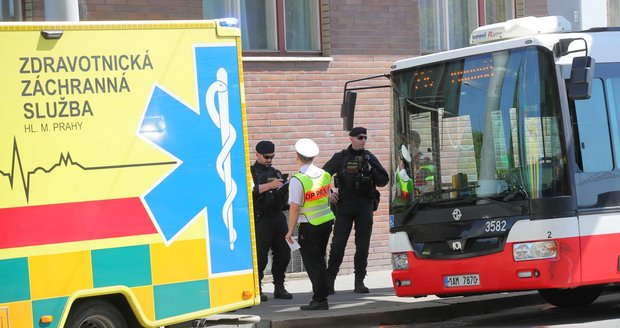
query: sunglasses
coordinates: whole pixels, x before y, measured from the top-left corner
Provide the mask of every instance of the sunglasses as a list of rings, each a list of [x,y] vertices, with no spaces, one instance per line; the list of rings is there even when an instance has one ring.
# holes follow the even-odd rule
[[[263,158],[268,159],[273,159],[275,156],[275,154],[271,155],[263,155],[262,154]]]
[[[356,137],[358,140],[365,140],[369,137],[368,136],[364,136],[360,135]]]

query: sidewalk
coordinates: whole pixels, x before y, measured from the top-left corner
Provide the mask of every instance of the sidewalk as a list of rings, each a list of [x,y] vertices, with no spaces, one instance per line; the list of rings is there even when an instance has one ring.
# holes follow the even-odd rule
[[[439,298],[432,296],[421,298],[403,298],[395,296],[391,283],[391,271],[368,272],[365,284],[371,289],[369,294],[358,294],[353,292],[354,274],[338,276],[335,285],[336,293],[328,298],[330,309],[325,311],[302,311],[298,308],[309,303],[312,295],[310,282],[305,273],[287,276],[286,287],[295,297],[291,300],[273,299],[273,283],[263,281],[263,292],[268,296],[269,300],[253,307],[236,311],[234,315],[252,315],[260,317],[260,322],[243,327],[270,327],[274,328],[289,327],[378,327],[382,325],[394,325],[418,322],[440,321],[463,316],[495,312],[505,309],[545,302],[534,292],[507,293],[465,297]]]

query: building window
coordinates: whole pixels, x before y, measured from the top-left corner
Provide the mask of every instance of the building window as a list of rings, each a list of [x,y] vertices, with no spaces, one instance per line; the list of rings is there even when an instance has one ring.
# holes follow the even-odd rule
[[[320,20],[320,1],[312,0],[204,0],[204,17],[208,19],[226,17],[235,17],[239,19],[242,36],[242,48],[245,52],[270,54],[313,53],[319,53],[321,49]]]
[[[485,0],[484,3],[485,16],[485,21],[480,22],[481,25],[491,24],[505,21],[516,17],[515,12],[515,5],[514,0]]]
[[[504,21],[515,18],[515,0],[419,0],[420,32],[421,52],[428,53],[442,51],[469,46],[469,38],[472,31],[479,26]]]
[[[0,21],[21,21],[21,9],[20,5],[21,1],[19,0],[0,0]]]
[[[477,0],[419,0],[420,26],[420,34],[421,48],[422,52],[435,52],[464,47],[468,45],[470,33],[477,27]]]
[[[620,0],[609,0],[608,12],[609,20],[609,25],[607,26],[620,26]]]

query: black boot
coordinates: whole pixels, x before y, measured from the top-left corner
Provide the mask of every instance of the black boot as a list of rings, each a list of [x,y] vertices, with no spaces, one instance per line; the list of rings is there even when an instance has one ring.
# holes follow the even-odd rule
[[[321,301],[312,300],[308,305],[299,306],[301,310],[327,310],[329,309],[328,302],[327,300]]]
[[[292,299],[293,297],[293,295],[286,290],[284,286],[284,284],[275,284],[274,287],[274,298],[279,299]]]
[[[262,286],[260,289],[260,300],[261,302],[265,302],[268,301],[268,297],[262,292]]]
[[[357,293],[369,293],[369,289],[364,285],[363,279],[359,278],[357,278],[355,279],[354,292]]]

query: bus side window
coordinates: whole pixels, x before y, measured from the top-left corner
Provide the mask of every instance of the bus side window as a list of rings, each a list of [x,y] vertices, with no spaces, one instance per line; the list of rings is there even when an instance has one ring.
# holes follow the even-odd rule
[[[607,102],[609,107],[609,111],[612,135],[613,137],[614,152],[615,168],[620,169],[620,106],[620,77],[610,77],[605,80],[605,89],[607,97]]]
[[[602,80],[597,78],[593,80],[591,99],[575,101],[575,132],[575,147],[577,159],[581,164],[582,172],[576,172],[577,199],[579,208],[602,208],[620,205],[620,192],[619,188],[620,176],[619,172],[613,170],[612,145],[611,140],[610,127],[615,126],[615,122],[610,125],[609,115],[606,103]]]
[[[581,100],[575,101],[578,138],[578,142],[575,146],[582,163],[581,168],[584,172],[600,172],[611,171],[613,168],[611,141],[609,127],[609,123],[602,83],[601,79],[594,79],[592,89],[592,98],[585,100]]]

